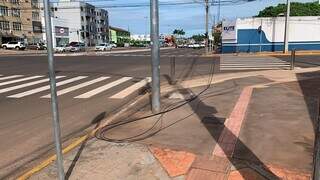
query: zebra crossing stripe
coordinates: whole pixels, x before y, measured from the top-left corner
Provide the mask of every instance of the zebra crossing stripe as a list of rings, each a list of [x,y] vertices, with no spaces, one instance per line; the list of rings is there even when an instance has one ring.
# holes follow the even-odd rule
[[[10,87],[2,89],[0,89],[0,93],[3,93],[11,91],[22,88],[38,84],[46,82],[50,81],[49,80],[49,78],[44,79],[40,80],[27,83],[23,84]],[[56,79],[59,79],[64,77],[66,76],[56,76]]]
[[[40,92],[50,89],[50,87],[51,86],[48,85],[44,86],[34,89],[20,93],[8,96],[10,98],[19,98],[27,96]],[[56,85],[57,87],[63,85],[71,83],[75,81],[77,81],[88,77],[86,76],[79,76],[69,79],[56,83]]]
[[[9,76],[1,77],[0,80],[4,80],[16,78],[21,77],[23,77],[23,75],[11,75],[13,76]]]
[[[93,84],[107,79],[111,77],[100,77],[98,78],[97,78],[93,80],[82,83],[68,88],[61,90],[60,89],[57,93],[57,96],[59,96],[73,91],[79,89]],[[49,94],[47,95],[40,97],[42,98],[51,98],[51,95]]]
[[[219,67],[240,67],[247,68],[262,67],[288,67],[290,66],[285,64],[277,65],[227,65],[223,64]]]
[[[117,80],[100,87],[92,90],[90,91],[75,97],[76,98],[89,98],[93,96],[109,89],[120,84],[129,80],[133,78],[131,77],[124,77],[122,78]]]
[[[232,68],[224,67],[226,68],[221,68],[221,70],[273,70],[277,68],[263,67],[256,67],[250,68],[244,67],[246,68],[240,67],[236,67]]]
[[[151,77],[149,77],[145,79],[140,81],[129,87],[110,97],[110,98],[119,99],[124,98],[140,88],[144,87],[146,85],[150,82],[151,82]]]
[[[0,86],[2,86],[15,83],[25,81],[34,79],[39,78],[44,76],[32,76],[30,77],[25,78],[9,81],[8,81],[0,83]]]

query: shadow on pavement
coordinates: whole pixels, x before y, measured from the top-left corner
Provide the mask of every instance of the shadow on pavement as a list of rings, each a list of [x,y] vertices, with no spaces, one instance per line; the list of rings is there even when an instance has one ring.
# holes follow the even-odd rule
[[[67,171],[65,175],[65,179],[69,179],[72,173],[72,172],[76,165],[87,143],[90,138],[91,137],[87,137],[83,143],[81,145],[74,158]],[[106,116],[106,112],[103,112],[99,114],[92,120],[91,125],[95,124],[94,130],[95,129],[100,126],[101,122],[105,117]]]
[[[299,80],[296,85],[294,83],[290,83],[287,85],[291,88],[295,88],[294,89],[302,94],[303,96],[308,109],[310,118],[312,121],[315,139],[313,153],[314,160],[313,162],[314,170],[313,175],[317,177],[319,177],[320,176],[319,172],[320,160],[319,158],[320,154],[320,148],[319,150],[320,145],[318,141],[319,141],[320,134],[319,125],[319,112],[320,84],[320,71],[316,71],[314,72],[300,73],[296,75],[298,79],[301,78],[311,78],[309,79],[303,80]],[[297,86],[300,88],[296,89],[295,89],[296,87]]]
[[[201,98],[196,98],[194,103],[189,103],[189,105],[193,111],[198,117],[207,130],[211,135],[212,139],[216,142],[216,146],[218,146],[220,136],[221,136],[223,131],[230,136],[230,139],[236,139],[237,145],[240,145],[246,152],[246,153],[250,155],[250,162],[247,161],[234,159],[232,156],[226,156],[226,157],[236,170],[242,169],[244,166],[244,164],[250,168],[255,171],[260,175],[267,179],[279,179],[274,173],[270,171],[268,167],[244,144],[241,140],[228,129],[224,124],[225,119],[214,115],[218,113],[216,108],[212,106],[208,106]],[[194,94],[191,89],[186,89],[178,88],[181,94]],[[244,179],[249,179],[253,177],[246,173],[242,173],[242,171],[238,171]],[[225,146],[221,145],[220,146],[226,155],[230,152],[230,149],[225,149]],[[221,130],[217,134],[215,125],[219,124]]]

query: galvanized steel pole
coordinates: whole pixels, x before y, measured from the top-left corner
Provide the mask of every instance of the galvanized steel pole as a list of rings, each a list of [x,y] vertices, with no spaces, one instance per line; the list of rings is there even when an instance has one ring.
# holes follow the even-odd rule
[[[290,18],[289,20],[290,16],[290,0],[287,0],[287,8],[285,21],[285,25],[284,40],[284,48],[283,52],[286,53],[288,52],[289,46],[289,24]]]
[[[160,57],[159,28],[159,23],[158,0],[150,0],[150,4],[151,4],[150,8],[151,28],[151,49],[152,69],[152,109],[153,113],[157,113],[160,112]]]
[[[44,14],[45,20],[46,36],[47,44],[48,62],[49,74],[50,82],[51,98],[51,102],[53,117],[53,128],[55,144],[57,159],[56,163],[57,163],[58,176],[60,180],[64,180],[65,178],[64,174],[63,161],[61,142],[61,138],[60,125],[59,119],[58,104],[56,88],[56,80],[54,66],[53,54],[52,33],[52,29],[50,11],[50,7],[49,0],[44,0]]]
[[[208,53],[209,37],[209,29],[208,31],[209,23],[209,4],[208,0],[205,0],[205,12],[206,10],[205,19],[205,32],[206,36],[205,41],[205,49],[206,53]]]

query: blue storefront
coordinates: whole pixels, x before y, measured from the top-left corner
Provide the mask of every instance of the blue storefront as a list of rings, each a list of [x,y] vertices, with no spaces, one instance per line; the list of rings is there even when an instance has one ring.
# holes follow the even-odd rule
[[[272,26],[275,26],[274,20],[264,29],[262,25],[264,25],[261,20],[256,20],[258,19],[253,17],[251,21],[256,21],[261,23],[261,24],[252,22],[248,23],[248,20],[243,23],[238,20],[231,25],[227,24],[223,30],[226,31],[222,33],[222,53],[227,53],[248,52],[246,53],[255,52],[265,52],[282,51],[284,47],[283,38],[284,40],[283,32],[281,31],[276,32]],[[291,30],[289,38],[289,50],[295,49],[298,50],[320,50],[320,34],[314,35],[306,35],[305,33],[301,33],[303,29],[298,29],[299,25],[295,24],[295,29]],[[320,26],[315,26],[314,24],[308,29],[317,28],[312,31],[319,31]],[[247,23],[252,27],[246,29]],[[266,33],[269,33],[269,38],[267,38]],[[307,41],[303,41],[304,37],[306,37]],[[277,41],[271,41],[267,39],[273,39]],[[279,30],[281,26],[278,25]],[[253,29],[254,25],[257,27]],[[229,32],[233,30],[236,32]],[[270,29],[273,29],[272,33]],[[281,36],[283,37],[281,42]],[[295,41],[294,39],[299,39]]]

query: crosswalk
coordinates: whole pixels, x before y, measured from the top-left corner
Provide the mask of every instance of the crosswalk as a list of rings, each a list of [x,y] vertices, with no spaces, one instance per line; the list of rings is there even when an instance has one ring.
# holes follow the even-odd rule
[[[286,69],[290,68],[290,63],[274,58],[270,59],[263,57],[265,58],[223,58],[221,59],[220,70],[225,71],[237,70],[241,71],[256,70],[263,70],[282,69]]]
[[[64,76],[56,76],[57,81],[56,86],[58,88],[57,92],[57,96],[61,96],[72,93],[72,98],[77,99],[88,99],[103,93],[114,88],[118,88],[115,92],[105,95],[109,98],[114,99],[122,99],[128,96],[141,88],[148,85],[151,81],[150,77],[139,79],[132,77],[120,77],[100,76],[96,76],[92,77],[85,75],[73,76],[62,75]],[[49,79],[46,75],[35,75],[31,76],[25,75],[0,75],[0,96],[7,98],[14,99],[18,99],[28,97],[32,95],[40,99],[51,98],[50,92]]]

